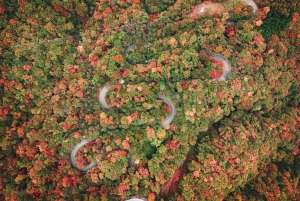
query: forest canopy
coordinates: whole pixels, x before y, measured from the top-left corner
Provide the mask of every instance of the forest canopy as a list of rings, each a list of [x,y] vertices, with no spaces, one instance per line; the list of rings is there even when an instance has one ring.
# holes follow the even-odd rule
[[[0,191],[0,200],[127,200],[135,198],[142,200],[300,200],[299,173],[300,113],[299,107],[300,45],[300,3],[296,0],[214,0],[210,1],[196,0],[63,0],[44,1],[38,0],[0,0]]]

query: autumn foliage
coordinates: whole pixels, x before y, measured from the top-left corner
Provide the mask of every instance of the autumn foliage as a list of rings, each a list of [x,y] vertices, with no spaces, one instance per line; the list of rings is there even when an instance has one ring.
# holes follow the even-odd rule
[[[212,1],[223,9],[217,13],[207,14],[196,10],[203,2],[199,0],[158,1],[122,0],[111,1],[101,0],[37,2],[20,0],[0,1],[0,163],[0,200],[124,200],[135,197],[151,200],[299,200],[299,167],[300,119],[299,102],[300,98],[299,41],[300,16],[294,1],[257,1],[260,9],[252,20],[246,19],[252,8],[237,0]],[[99,159],[96,166],[84,173],[71,166],[70,155],[73,148],[83,139],[95,139],[79,149],[76,155],[77,166],[83,167]],[[162,128],[161,123],[169,117],[172,107],[158,99],[158,95],[166,97],[175,105],[176,115],[171,123]],[[104,99],[114,109],[104,110],[99,103],[99,92],[107,85],[112,86]],[[224,72],[224,63],[211,55],[222,55],[231,66],[231,71],[224,81],[217,80]],[[279,22],[273,27],[269,26],[277,11],[285,16],[285,27]],[[132,44],[141,44],[126,52]],[[230,17],[236,19],[234,23],[227,21]],[[201,5],[210,6],[210,0]],[[284,8],[278,9],[285,2]]]

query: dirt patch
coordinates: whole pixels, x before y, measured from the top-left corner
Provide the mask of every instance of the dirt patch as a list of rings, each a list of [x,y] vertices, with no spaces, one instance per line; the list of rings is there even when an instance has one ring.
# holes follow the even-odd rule
[[[225,11],[223,4],[219,3],[212,2],[208,1],[206,1],[202,3],[193,7],[191,13],[190,12],[189,17],[194,19],[199,17],[203,15],[212,15],[222,13]]]

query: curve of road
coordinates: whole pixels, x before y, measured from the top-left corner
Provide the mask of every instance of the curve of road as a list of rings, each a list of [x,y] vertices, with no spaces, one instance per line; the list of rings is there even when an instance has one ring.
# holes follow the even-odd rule
[[[224,64],[224,72],[221,77],[213,79],[213,81],[222,81],[226,80],[228,76],[231,71],[231,66],[226,58],[221,55],[215,54],[213,54],[210,56],[220,61]]]
[[[101,158],[94,162],[82,168],[79,168],[76,164],[75,156],[77,152],[81,147],[90,142],[94,140],[89,138],[90,139],[85,139],[83,140],[74,147],[71,153],[70,160],[72,166],[77,169],[81,171],[81,172],[85,172],[94,167],[98,164]]]
[[[252,0],[243,0],[246,4],[252,6],[253,8],[253,14],[247,18],[249,19],[249,20],[255,17],[256,16],[258,11],[258,7],[256,3]]]

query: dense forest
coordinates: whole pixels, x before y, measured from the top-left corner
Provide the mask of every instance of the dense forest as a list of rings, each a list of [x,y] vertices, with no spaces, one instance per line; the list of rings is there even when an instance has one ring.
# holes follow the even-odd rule
[[[158,0],[26,0],[0,0],[0,200],[14,201],[47,200],[101,200],[105,201],[144,200],[152,201],[173,200],[179,201],[204,200],[268,200],[273,201],[300,200],[300,158],[299,154],[300,138],[300,2],[296,0]]]

